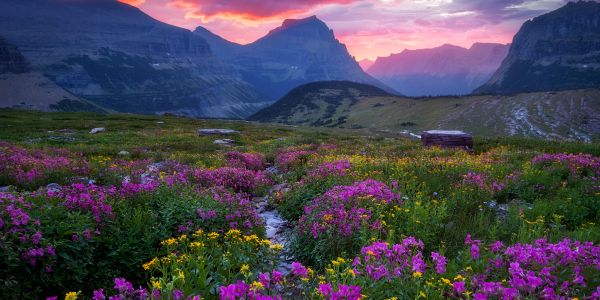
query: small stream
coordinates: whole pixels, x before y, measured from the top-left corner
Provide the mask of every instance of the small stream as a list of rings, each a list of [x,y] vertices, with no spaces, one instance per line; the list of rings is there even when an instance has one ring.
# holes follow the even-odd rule
[[[287,222],[281,218],[277,210],[267,210],[269,207],[265,201],[258,203],[261,213],[258,215],[266,221],[266,233],[267,239],[271,241],[272,244],[279,244],[283,246],[283,248],[280,252],[280,256],[281,262],[276,270],[280,272],[285,276],[287,275],[292,268],[292,258],[287,256],[287,242],[284,233],[290,231],[287,228]]]

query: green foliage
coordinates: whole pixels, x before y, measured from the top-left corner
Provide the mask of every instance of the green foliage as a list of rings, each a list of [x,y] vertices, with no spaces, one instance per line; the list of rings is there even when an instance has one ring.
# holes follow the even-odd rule
[[[271,241],[259,239],[256,235],[242,235],[238,230],[230,230],[222,236],[214,232],[208,234],[201,231],[188,235],[183,235],[176,239],[174,238],[163,241],[166,255],[162,257],[156,257],[144,266],[153,276],[151,280],[153,289],[159,289],[163,297],[168,299],[174,290],[182,291],[186,296],[200,295],[204,299],[218,299],[219,287],[235,283],[239,280],[253,281],[261,273],[274,271],[278,263],[278,255],[281,245],[271,245]],[[173,253],[182,253],[179,256]]]

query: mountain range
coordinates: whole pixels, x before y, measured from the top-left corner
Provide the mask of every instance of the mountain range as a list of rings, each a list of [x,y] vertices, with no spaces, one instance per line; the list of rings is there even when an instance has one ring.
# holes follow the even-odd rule
[[[524,23],[514,38],[507,56],[489,81],[474,91],[474,93],[507,93],[524,91],[547,90],[558,90],[595,87],[600,86],[600,2],[588,1],[570,2],[556,10],[537,17]]]
[[[400,93],[364,72],[357,61],[348,52],[347,48],[335,38],[333,31],[322,21],[315,16],[302,19],[286,19],[281,26],[271,30],[268,34],[254,42],[246,45],[242,45],[230,42],[202,27],[198,27],[193,33],[207,40],[215,54],[232,64],[247,82],[251,83],[257,90],[275,99],[279,99],[295,87],[308,82],[338,80],[346,80],[374,85],[394,94]]]
[[[431,49],[405,50],[397,54],[392,54],[387,57],[378,57],[374,64],[367,69],[367,73],[394,88],[409,96],[469,94],[476,88],[487,82],[492,76],[508,53],[509,45],[486,43],[474,43],[469,49],[447,44]]]
[[[212,53],[210,46],[205,40],[190,31],[157,21],[136,8],[114,0],[27,0],[2,0],[0,4],[0,35],[17,47],[35,71],[73,96],[89,100],[101,106],[114,111],[146,114],[156,114],[168,112],[191,116],[243,118],[262,107],[270,105],[274,100],[258,91],[242,79],[234,67]],[[35,98],[21,99],[28,106]],[[9,102],[3,98],[1,102]]]

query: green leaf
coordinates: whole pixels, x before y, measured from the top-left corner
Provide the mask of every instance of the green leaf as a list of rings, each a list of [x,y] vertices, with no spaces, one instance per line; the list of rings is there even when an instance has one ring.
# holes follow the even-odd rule
[[[65,252],[61,252],[57,253],[60,254],[58,255],[68,260],[72,260],[71,259],[67,253]]]

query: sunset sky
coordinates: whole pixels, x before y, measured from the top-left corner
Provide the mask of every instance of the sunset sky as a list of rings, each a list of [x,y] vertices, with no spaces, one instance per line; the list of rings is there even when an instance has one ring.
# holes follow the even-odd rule
[[[136,6],[149,15],[163,22],[192,30],[200,25],[228,40],[242,44],[250,43],[263,36],[270,30],[280,25],[285,18],[302,18],[315,15],[333,29],[337,38],[348,47],[349,52],[359,60],[366,58],[375,59],[379,56],[387,56],[391,53],[398,53],[405,49],[416,49],[436,47],[448,43],[469,48],[474,42],[510,43],[523,22],[536,16],[556,9],[566,4],[567,0],[425,0],[421,1],[407,0],[118,0]]]

